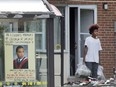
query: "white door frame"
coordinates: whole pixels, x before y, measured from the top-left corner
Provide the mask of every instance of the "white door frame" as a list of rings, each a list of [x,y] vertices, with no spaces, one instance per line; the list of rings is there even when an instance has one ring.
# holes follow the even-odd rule
[[[78,8],[78,37],[79,39],[78,39],[78,63],[80,63],[82,58],[80,58],[80,47],[79,46],[80,46],[80,9],[90,9],[90,10],[94,10],[94,23],[97,23],[97,5],[68,5],[68,6],[66,6],[66,20],[65,20],[66,23],[65,24],[66,25],[66,32],[68,33],[66,34],[66,41],[68,41],[68,44],[67,44],[68,46],[67,47],[68,49],[67,49],[69,53],[69,55],[70,55],[70,32],[69,31],[71,30],[69,28],[70,28],[70,25],[69,24],[70,24],[70,19],[69,18],[70,17],[70,14],[69,13],[70,13],[70,7],[77,7]],[[69,57],[70,57],[70,56]],[[70,58],[69,58],[70,59]],[[70,63],[69,64],[70,64]],[[69,69],[70,70],[70,69]],[[70,71],[69,71],[70,72]]]

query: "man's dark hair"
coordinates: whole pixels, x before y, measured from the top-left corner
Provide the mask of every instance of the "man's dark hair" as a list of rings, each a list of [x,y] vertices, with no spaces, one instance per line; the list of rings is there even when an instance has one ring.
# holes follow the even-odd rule
[[[22,48],[24,49],[23,46],[19,46],[16,48],[16,52],[18,52],[19,49]]]
[[[95,24],[91,25],[89,29],[89,33],[91,34],[95,31],[93,30],[98,30],[99,26],[98,24]]]

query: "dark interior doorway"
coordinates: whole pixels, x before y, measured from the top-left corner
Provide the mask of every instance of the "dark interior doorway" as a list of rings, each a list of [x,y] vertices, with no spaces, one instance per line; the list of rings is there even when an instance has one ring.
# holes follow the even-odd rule
[[[70,74],[72,77],[75,73],[75,15],[76,17],[75,13],[77,8],[71,7],[70,10]]]
[[[89,26],[95,22],[95,14],[94,9],[88,8],[89,9],[83,8],[79,8],[78,10],[78,7],[70,7],[69,11],[70,13],[69,12],[70,17],[69,15],[69,20],[70,24],[69,22],[70,28],[70,75],[73,76],[75,75],[76,67],[77,69],[77,64],[82,64],[83,60],[83,49],[85,41],[85,38],[90,35],[88,31]]]

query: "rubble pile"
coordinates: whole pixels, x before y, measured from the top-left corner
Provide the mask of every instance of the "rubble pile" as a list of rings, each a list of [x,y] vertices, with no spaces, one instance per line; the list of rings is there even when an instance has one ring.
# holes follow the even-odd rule
[[[87,69],[88,68],[84,65],[81,66],[80,64],[79,68],[77,68],[76,72],[74,77],[72,77],[73,80],[68,79],[68,83],[67,83],[63,85],[68,85],[70,87],[116,87],[116,78],[115,74],[116,75],[115,71],[116,72],[114,69],[113,75],[114,73],[114,77],[112,78],[110,78],[106,80],[106,79],[103,72],[103,67],[101,66],[98,67],[98,73],[97,71],[98,75],[98,78],[94,78],[90,77],[90,73],[92,73]]]
[[[83,77],[79,77],[78,79],[80,80],[75,80],[75,81],[73,80],[73,81],[70,81],[67,83],[63,85],[68,85],[69,87],[116,87],[116,80],[114,78],[110,78],[111,79],[105,80],[105,81],[103,80],[94,79],[94,78],[89,77],[85,79]],[[77,79],[77,77],[75,79]],[[73,81],[74,81],[74,82]]]

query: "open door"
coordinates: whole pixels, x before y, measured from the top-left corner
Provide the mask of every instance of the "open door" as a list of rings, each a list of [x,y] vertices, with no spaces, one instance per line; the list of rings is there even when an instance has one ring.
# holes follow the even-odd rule
[[[89,37],[89,31],[88,29],[90,25],[97,22],[96,17],[97,19],[96,14],[96,6],[78,6],[76,7],[70,7],[70,61],[71,59],[70,66],[71,64],[70,73],[72,75],[74,75],[75,71],[76,67],[77,69],[77,64],[81,64],[83,61],[83,51],[85,39],[88,35]]]

